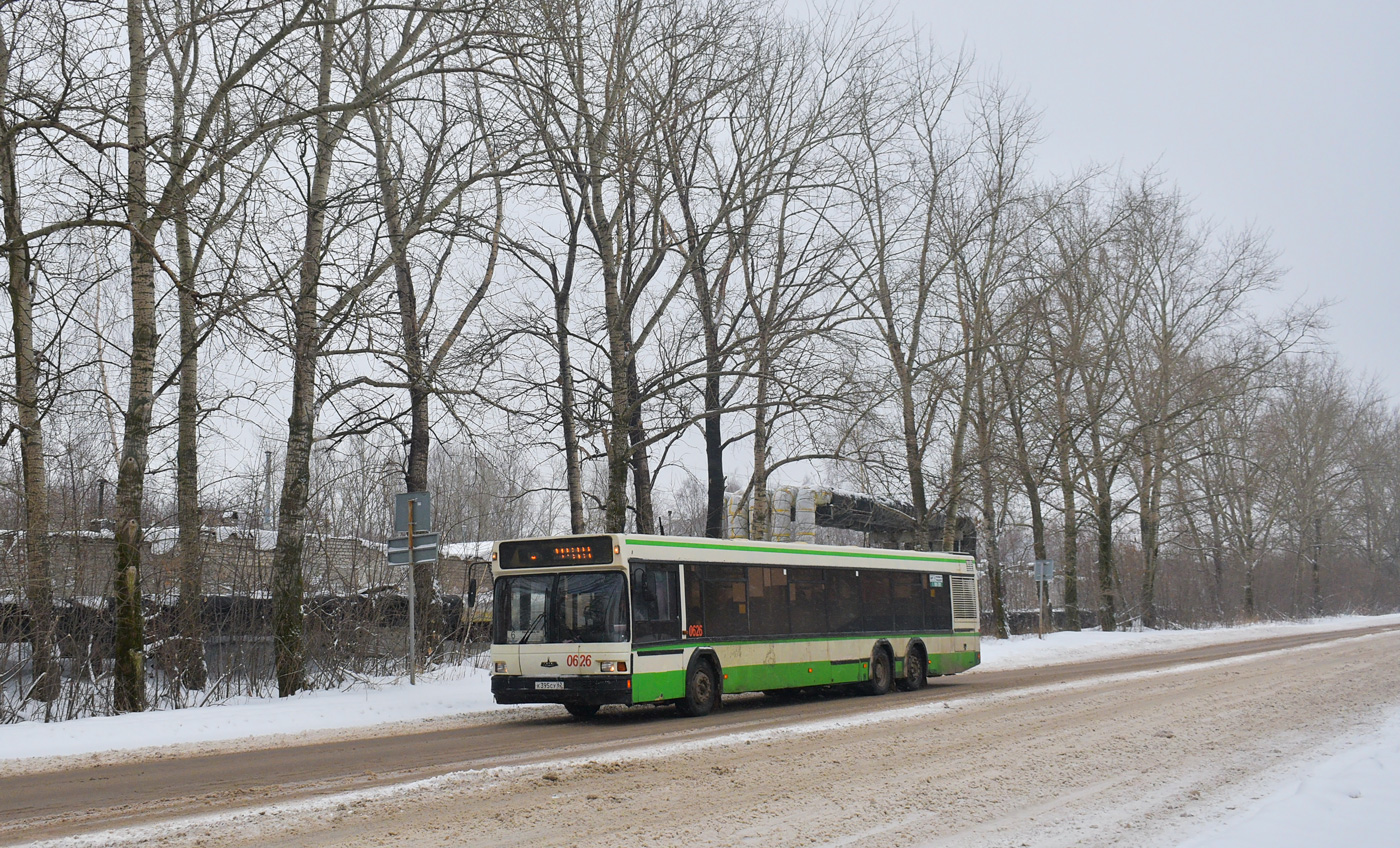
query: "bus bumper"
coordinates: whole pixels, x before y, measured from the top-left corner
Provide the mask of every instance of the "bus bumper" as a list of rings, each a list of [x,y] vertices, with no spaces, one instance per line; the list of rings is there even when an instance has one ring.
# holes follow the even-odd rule
[[[604,705],[609,704],[632,704],[631,675],[584,675],[548,678],[496,675],[491,678],[492,693],[498,704],[526,704],[539,703]],[[539,683],[562,684],[562,688],[537,688]]]

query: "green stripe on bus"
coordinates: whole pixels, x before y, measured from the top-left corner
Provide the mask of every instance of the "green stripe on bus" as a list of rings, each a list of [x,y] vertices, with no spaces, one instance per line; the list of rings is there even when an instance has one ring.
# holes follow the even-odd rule
[[[792,553],[809,556],[827,556],[871,559],[902,560],[920,562],[941,562],[965,564],[968,560],[931,556],[914,556],[899,554],[878,554],[865,551],[821,551],[807,550],[797,545],[786,547],[769,547],[750,545],[719,545],[695,542],[675,542],[646,539],[632,539],[624,537],[624,541],[629,545],[642,546],[684,548],[724,551],[736,551],[787,554]]]
[[[795,663],[766,663],[724,667],[722,687],[725,694],[857,683],[869,678],[868,663],[859,661],[839,663],[821,660]],[[633,704],[641,704],[675,700],[685,696],[685,672],[680,669],[660,672],[638,673],[633,675]],[[931,675],[946,675],[968,670],[978,664],[977,651],[961,651],[929,655],[929,670]],[[894,671],[897,677],[903,674],[902,661]]]

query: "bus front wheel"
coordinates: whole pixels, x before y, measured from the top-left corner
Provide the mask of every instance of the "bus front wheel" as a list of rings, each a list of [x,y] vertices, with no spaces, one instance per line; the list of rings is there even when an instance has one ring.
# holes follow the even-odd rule
[[[720,695],[719,684],[714,667],[710,662],[702,660],[694,665],[688,676],[685,697],[678,703],[680,714],[691,717],[697,717],[707,715],[718,707]]]

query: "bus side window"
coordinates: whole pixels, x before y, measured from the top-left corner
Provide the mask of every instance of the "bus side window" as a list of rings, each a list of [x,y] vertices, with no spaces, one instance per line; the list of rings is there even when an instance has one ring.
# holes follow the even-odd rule
[[[928,596],[929,630],[937,632],[951,631],[953,626],[952,619],[951,596],[951,579],[949,574],[928,574],[927,578],[928,586]]]
[[[792,634],[819,634],[827,631],[826,586],[822,570],[815,568],[791,568],[788,573],[789,585],[791,628]]]
[[[705,566],[701,571],[701,592],[704,615],[704,635],[708,638],[740,637],[750,635],[749,622],[746,567],[741,566]]]
[[[894,626],[898,632],[911,633],[921,631],[925,626],[925,605],[923,601],[923,574],[911,572],[892,572],[890,576],[893,590]]]
[[[640,644],[680,639],[680,599],[678,567],[673,564],[646,563],[632,567],[632,602],[634,619],[633,642]]]
[[[759,636],[782,636],[792,633],[789,616],[788,579],[784,568],[750,566],[748,570],[748,592],[750,635]]]
[[[860,632],[863,628],[861,611],[860,580],[855,571],[844,569],[825,569],[825,576],[827,603],[827,616],[831,632],[840,633]]]
[[[866,631],[878,632],[891,630],[893,623],[893,612],[890,573],[876,570],[862,570],[860,575],[864,616],[864,625],[862,629]]]

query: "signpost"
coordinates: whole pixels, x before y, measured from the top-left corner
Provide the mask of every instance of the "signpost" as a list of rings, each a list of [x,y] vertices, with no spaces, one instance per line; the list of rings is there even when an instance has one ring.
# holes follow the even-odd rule
[[[1054,578],[1054,561],[1050,559],[1033,560],[1033,575],[1036,583],[1039,606],[1039,615],[1038,636],[1042,639],[1046,631],[1046,620],[1049,616],[1050,585]]]
[[[405,536],[391,538],[388,543],[388,560],[390,565],[399,565],[408,567],[408,660],[410,684],[416,686],[416,646],[415,642],[416,612],[416,573],[418,565],[434,563],[437,558],[439,534],[430,532],[417,532],[431,530],[431,496],[426,492],[395,494],[395,532]]]

